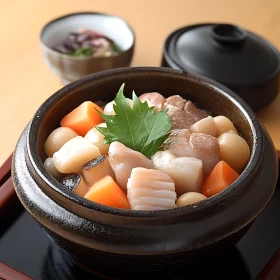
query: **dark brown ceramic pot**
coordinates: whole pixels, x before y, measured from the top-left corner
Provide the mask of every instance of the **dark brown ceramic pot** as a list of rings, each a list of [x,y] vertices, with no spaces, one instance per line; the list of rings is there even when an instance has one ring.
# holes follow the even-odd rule
[[[75,261],[89,268],[113,270],[142,271],[154,271],[187,266],[210,254],[215,254],[233,245],[241,238],[255,218],[261,212],[272,196],[276,183],[278,169],[276,153],[268,134],[260,125],[255,115],[247,105],[228,89],[213,81],[176,70],[164,68],[124,68],[104,72],[88,76],[61,89],[42,104],[21,136],[14,154],[12,174],[17,194],[25,208],[45,229],[48,234],[55,243],[73,256]],[[67,190],[47,173],[43,165],[45,157],[43,145],[49,133],[58,126],[61,118],[85,100],[98,100],[111,101],[124,81],[126,95],[130,96],[133,89],[139,95],[145,92],[157,91],[166,96],[177,94],[191,100],[214,115],[224,115],[231,119],[250,145],[251,157],[248,165],[239,178],[229,188],[217,195],[193,205],[175,209],[159,211],[131,211],[111,208],[90,202]]]

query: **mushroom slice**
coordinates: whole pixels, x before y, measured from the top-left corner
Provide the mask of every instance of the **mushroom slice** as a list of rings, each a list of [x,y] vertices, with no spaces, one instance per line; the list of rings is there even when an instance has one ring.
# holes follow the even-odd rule
[[[92,186],[95,182],[104,177],[108,175],[109,175],[114,178],[114,173],[110,165],[109,161],[108,156],[104,155],[96,158],[86,163],[82,168],[82,175],[86,183],[90,186]]]
[[[73,173],[66,175],[61,181],[62,184],[70,190],[77,194],[78,195],[83,197],[85,195],[89,188],[87,184],[84,181],[81,175]]]

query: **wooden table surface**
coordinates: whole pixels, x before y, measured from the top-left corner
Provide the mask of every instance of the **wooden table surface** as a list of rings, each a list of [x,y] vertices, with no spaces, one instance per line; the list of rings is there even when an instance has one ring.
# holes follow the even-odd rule
[[[23,1],[6,1],[1,4],[0,13],[0,32],[1,36],[0,55],[1,59],[0,106],[0,123],[1,131],[0,160],[0,166],[13,150],[21,132],[31,118],[35,111],[42,102],[62,86],[59,80],[47,67],[42,58],[39,46],[39,33],[42,26],[48,21],[58,16],[68,13],[82,11],[98,11],[118,15],[126,19],[134,28],[136,35],[136,48],[132,66],[160,66],[161,54],[164,40],[169,33],[180,26],[202,22],[228,22],[240,25],[268,39],[280,50],[280,0],[249,0],[245,1],[241,0],[143,0],[139,1],[133,0],[81,0],[77,1],[61,0],[25,0]],[[269,131],[277,148],[280,149],[280,94],[276,101],[264,110],[258,113],[259,118]]]

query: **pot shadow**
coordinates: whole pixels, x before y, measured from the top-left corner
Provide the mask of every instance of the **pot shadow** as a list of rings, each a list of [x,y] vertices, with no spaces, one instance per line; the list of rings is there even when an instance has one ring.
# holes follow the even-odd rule
[[[42,272],[41,279],[46,280],[90,280],[98,280],[105,279],[109,280],[124,279],[142,279],[145,277],[149,279],[153,278],[158,279],[171,279],[182,280],[189,279],[193,280],[210,279],[220,280],[224,279],[231,280],[242,279],[246,280],[251,278],[246,263],[239,250],[235,247],[234,247],[219,257],[206,264],[205,263],[196,265],[190,269],[187,265],[185,267],[170,271],[150,272],[139,272],[135,273],[131,272],[121,272],[119,271],[116,273],[112,271],[104,263],[104,268],[96,268],[92,267],[90,270],[74,263],[69,255],[54,244],[50,244]]]

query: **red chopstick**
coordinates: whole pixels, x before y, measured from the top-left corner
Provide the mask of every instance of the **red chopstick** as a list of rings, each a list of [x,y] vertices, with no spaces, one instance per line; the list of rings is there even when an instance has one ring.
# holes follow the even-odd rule
[[[21,273],[6,265],[0,262],[0,279],[9,280],[31,280],[33,279]]]
[[[12,154],[5,162],[1,167],[0,170],[0,186],[10,177],[11,173],[12,156]]]
[[[258,280],[276,280],[280,279],[280,250],[279,250],[269,263],[266,266],[259,277]]]
[[[11,171],[12,155],[11,155],[2,166],[0,169],[0,218],[4,216],[4,215],[9,209],[16,200],[16,194],[13,185],[11,175]]]

